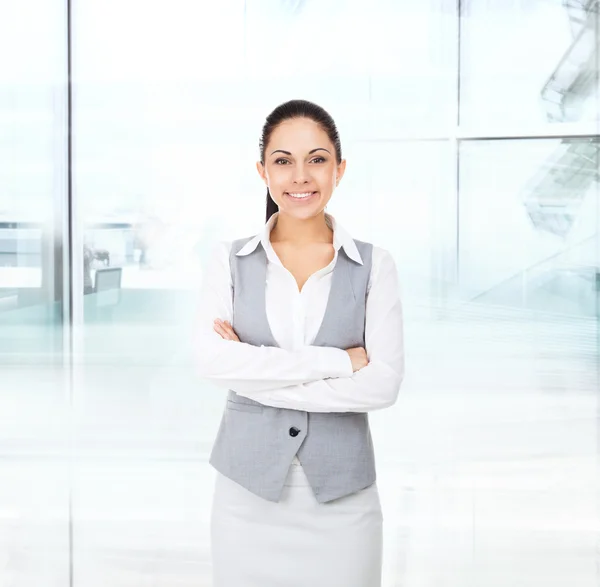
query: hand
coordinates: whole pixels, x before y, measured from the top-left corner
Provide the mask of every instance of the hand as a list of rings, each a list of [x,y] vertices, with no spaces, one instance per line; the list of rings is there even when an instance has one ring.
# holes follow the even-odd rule
[[[240,342],[240,340],[237,336],[231,325],[228,321],[224,321],[217,319],[214,322],[214,330],[224,339],[233,341]]]
[[[353,373],[365,367],[369,364],[366,351],[363,347],[356,347],[355,348],[347,349],[346,351],[349,355],[352,363]]]

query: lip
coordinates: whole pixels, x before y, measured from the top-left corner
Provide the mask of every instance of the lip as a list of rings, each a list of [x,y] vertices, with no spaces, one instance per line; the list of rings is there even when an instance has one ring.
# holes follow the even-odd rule
[[[285,196],[290,200],[295,202],[296,203],[300,204],[304,204],[313,200],[319,192],[313,191],[311,195],[305,198],[299,199],[292,196],[290,196],[288,192],[285,192]]]

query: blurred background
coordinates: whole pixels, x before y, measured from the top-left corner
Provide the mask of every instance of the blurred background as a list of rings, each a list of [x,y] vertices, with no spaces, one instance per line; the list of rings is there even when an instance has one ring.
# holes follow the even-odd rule
[[[191,337],[203,263],[213,242],[258,233],[265,219],[264,187],[255,171],[262,122],[275,105],[292,98],[312,99],[330,111],[339,126],[348,170],[328,209],[355,236],[391,250],[398,264],[405,310],[407,373],[397,405],[371,416],[385,519],[384,587],[597,587],[600,583],[599,319],[600,315],[600,4],[599,0],[245,0],[146,2],[139,0],[0,0],[0,587],[210,586],[209,516],[213,472],[206,462],[224,404],[223,392],[197,379]]]

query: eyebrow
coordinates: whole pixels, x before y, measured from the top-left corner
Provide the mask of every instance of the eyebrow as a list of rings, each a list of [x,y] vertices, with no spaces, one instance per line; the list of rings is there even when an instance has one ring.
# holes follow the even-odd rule
[[[293,154],[290,152],[284,150],[278,149],[271,153],[271,155],[278,152],[291,156]],[[327,149],[323,148],[317,148],[310,151],[309,154],[310,155],[320,150],[326,151],[327,153],[332,154]]]

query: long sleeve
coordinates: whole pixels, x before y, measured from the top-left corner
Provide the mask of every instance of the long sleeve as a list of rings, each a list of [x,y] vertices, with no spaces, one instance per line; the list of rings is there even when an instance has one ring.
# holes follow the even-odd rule
[[[402,305],[400,300],[397,270],[394,260],[389,252],[381,249],[382,254],[377,266],[373,266],[371,281],[366,304],[365,342],[369,364],[351,375],[334,379],[327,379],[274,389],[266,393],[243,392],[242,395],[269,406],[315,412],[366,412],[388,407],[395,404],[404,375],[404,351]]]
[[[307,346],[296,351],[289,351],[278,347],[256,346],[245,343],[224,340],[214,330],[213,323],[216,318],[232,322],[233,309],[231,275],[229,261],[230,243],[220,242],[213,249],[204,267],[195,333],[195,363],[200,376],[217,385],[244,395],[251,392],[258,402],[269,390],[321,380],[332,377],[344,377],[352,374],[352,365],[349,355],[343,350],[335,348]]]

